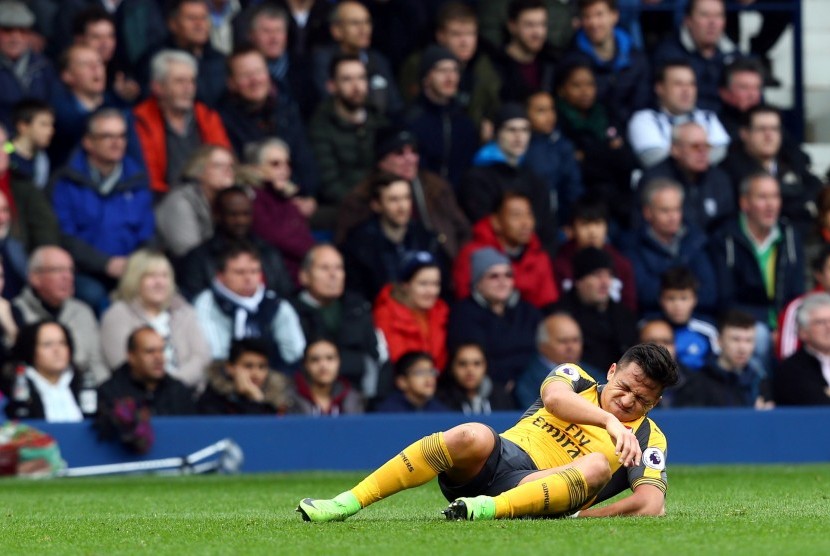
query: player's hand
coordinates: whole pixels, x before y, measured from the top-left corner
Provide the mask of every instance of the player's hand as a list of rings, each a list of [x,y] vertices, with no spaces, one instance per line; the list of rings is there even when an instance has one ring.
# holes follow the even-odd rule
[[[634,467],[640,465],[641,458],[642,454],[639,443],[633,431],[626,427],[615,417],[611,415],[605,428],[615,443],[615,453],[618,457],[621,464],[626,467]]]

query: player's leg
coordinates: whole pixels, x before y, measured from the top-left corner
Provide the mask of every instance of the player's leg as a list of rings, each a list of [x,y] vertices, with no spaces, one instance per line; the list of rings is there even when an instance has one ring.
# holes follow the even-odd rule
[[[299,503],[298,510],[306,521],[337,521],[345,519],[371,504],[400,491],[427,483],[441,473],[446,473],[453,481],[464,482],[476,476],[486,461],[495,444],[493,433],[489,427],[476,423],[470,423],[427,436],[411,444],[368,476],[353,488],[330,500],[305,498]]]
[[[496,519],[547,515],[552,516],[565,514],[577,510],[597,494],[611,478],[610,466],[603,454],[590,454],[576,460],[571,464],[557,468],[542,470],[529,474],[520,481],[519,485],[496,496],[480,496],[469,498],[460,498],[451,503],[445,514],[449,519]]]

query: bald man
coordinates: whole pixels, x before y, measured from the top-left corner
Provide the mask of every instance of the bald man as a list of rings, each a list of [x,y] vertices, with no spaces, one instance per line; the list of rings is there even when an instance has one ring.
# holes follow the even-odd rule
[[[569,315],[565,313],[555,313],[542,320],[537,329],[536,343],[537,347],[537,355],[528,365],[516,382],[515,395],[519,407],[528,407],[535,402],[539,395],[542,382],[551,370],[562,363],[577,363],[585,370],[605,383],[602,373],[595,374],[595,370],[581,362],[583,349],[583,341],[582,334],[579,324]]]

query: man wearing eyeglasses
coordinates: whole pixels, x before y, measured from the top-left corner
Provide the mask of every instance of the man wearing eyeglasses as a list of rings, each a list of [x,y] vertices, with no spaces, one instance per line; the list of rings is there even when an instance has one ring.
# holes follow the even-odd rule
[[[67,164],[55,177],[52,200],[65,245],[75,261],[79,272],[75,277],[77,296],[100,314],[108,304],[108,294],[124,272],[127,256],[152,239],[155,231],[155,220],[152,208],[152,197],[146,175],[139,163],[126,154],[127,136],[127,125],[123,114],[118,109],[103,109],[91,115],[79,150],[71,157]]]
[[[449,520],[487,520],[539,516],[555,517],[660,516],[665,514],[667,438],[646,414],[658,403],[664,389],[677,383],[677,366],[666,348],[652,344],[642,344],[629,349],[607,372],[608,384],[599,385],[575,364],[562,364],[551,371],[540,387],[540,395],[515,426],[501,434],[481,423],[468,423],[423,438],[411,444],[355,486],[332,499],[303,498],[297,509],[305,520],[318,522],[342,521],[371,504],[400,491],[425,484],[437,476],[443,494],[451,503],[444,513]],[[631,494],[602,507],[593,506],[631,488]]]

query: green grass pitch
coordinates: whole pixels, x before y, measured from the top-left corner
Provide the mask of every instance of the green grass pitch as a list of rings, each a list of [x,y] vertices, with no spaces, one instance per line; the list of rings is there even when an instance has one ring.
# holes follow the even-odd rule
[[[302,496],[330,497],[354,484],[362,475],[355,473],[256,474],[233,476],[149,477],[118,477],[40,481],[7,480],[0,482],[0,548],[3,554],[275,554],[305,555],[392,554],[397,556],[454,554],[537,555],[623,554],[640,556],[801,554],[806,555],[830,554],[830,464],[794,466],[671,467],[667,517],[663,518],[631,518],[559,520],[523,520],[488,522],[446,522],[438,511],[447,506],[435,483],[405,492],[380,502],[343,523],[317,524],[303,522],[294,509]]]

